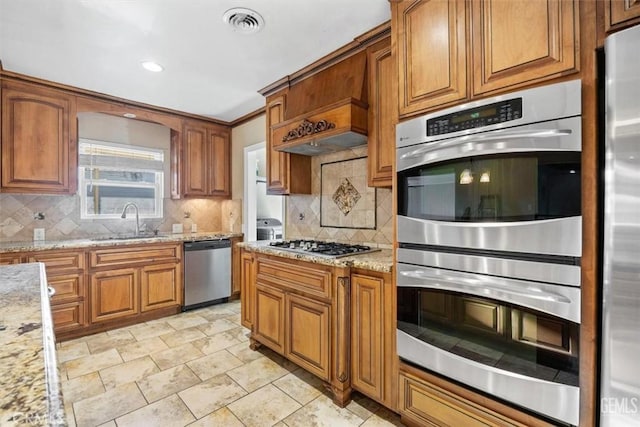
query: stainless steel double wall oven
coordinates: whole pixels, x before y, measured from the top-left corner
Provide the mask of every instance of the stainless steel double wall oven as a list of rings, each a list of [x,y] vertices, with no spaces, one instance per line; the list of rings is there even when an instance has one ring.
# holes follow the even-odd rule
[[[581,181],[581,81],[569,81],[477,101],[400,123],[397,127],[398,243],[397,263],[398,309],[398,351],[401,359],[554,420],[573,425],[578,425],[578,342],[580,327]]]

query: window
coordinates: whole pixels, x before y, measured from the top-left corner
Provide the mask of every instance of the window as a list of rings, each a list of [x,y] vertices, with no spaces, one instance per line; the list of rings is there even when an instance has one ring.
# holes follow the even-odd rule
[[[124,205],[130,201],[138,205],[140,218],[162,218],[163,212],[164,152],[160,150],[144,147],[124,145],[81,138],[79,142],[79,190],[81,205],[81,218],[86,219],[104,218],[102,219],[120,218]]]

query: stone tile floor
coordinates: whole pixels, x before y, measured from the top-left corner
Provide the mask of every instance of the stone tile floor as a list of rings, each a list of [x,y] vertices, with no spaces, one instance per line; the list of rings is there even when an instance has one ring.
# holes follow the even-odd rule
[[[402,426],[397,415],[359,393],[354,393],[352,402],[344,409],[334,405],[320,380],[268,349],[253,351],[248,347],[248,330],[240,325],[240,303],[236,301],[204,308],[161,319],[60,343],[57,351],[67,418],[70,426],[199,426],[290,426],[318,427],[323,426]]]

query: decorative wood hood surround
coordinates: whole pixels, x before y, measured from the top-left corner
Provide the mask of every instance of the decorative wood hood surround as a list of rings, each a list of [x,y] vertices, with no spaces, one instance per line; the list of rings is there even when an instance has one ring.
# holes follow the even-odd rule
[[[274,150],[306,155],[317,155],[347,149],[367,143],[367,112],[368,107],[366,103],[353,98],[346,98],[325,107],[274,125],[271,127],[273,134],[273,146]]]

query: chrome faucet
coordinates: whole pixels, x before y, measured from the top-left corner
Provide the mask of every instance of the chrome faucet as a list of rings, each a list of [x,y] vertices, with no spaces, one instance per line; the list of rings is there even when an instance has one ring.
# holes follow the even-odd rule
[[[132,205],[135,209],[135,217],[136,221],[135,230],[135,236],[138,236],[140,232],[139,218],[139,214],[138,207],[135,203],[131,202],[127,202],[129,203],[126,203],[123,209],[121,216],[121,218],[125,219],[126,218],[126,214],[127,208]]]

